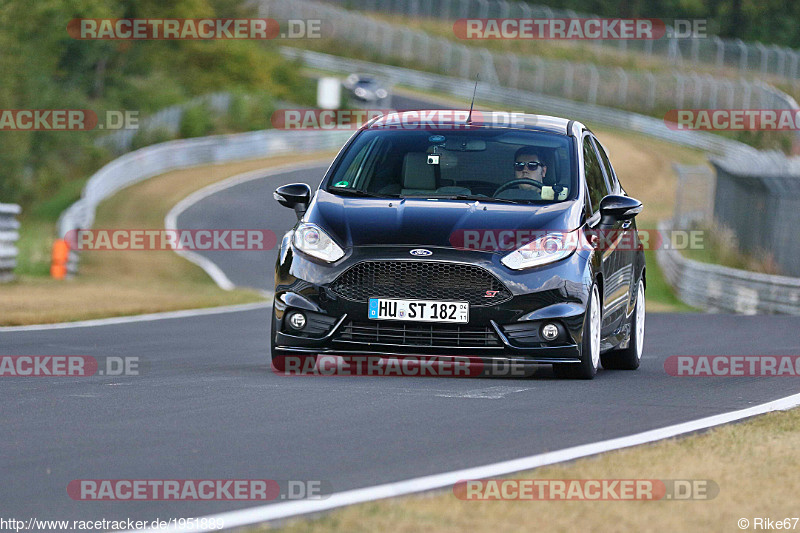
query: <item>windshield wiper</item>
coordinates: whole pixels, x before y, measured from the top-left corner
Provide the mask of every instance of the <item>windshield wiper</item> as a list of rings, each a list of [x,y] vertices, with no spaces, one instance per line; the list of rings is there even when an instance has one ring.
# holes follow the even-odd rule
[[[399,198],[420,199],[433,199],[456,200],[479,201],[487,202],[506,203],[515,204],[528,203],[532,200],[519,199],[519,200],[503,198],[497,198],[486,196],[464,195],[400,195]]]
[[[462,200],[470,200],[488,202],[509,203],[516,204],[523,203],[527,203],[530,201],[524,199],[520,201],[512,199],[504,198],[498,198],[486,196],[464,195],[455,195],[445,197],[449,199]]]
[[[373,193],[365,191],[359,189],[345,188],[336,188],[332,189],[327,189],[329,193],[337,195],[346,195],[364,197],[387,198],[397,198],[399,195],[390,195]]]

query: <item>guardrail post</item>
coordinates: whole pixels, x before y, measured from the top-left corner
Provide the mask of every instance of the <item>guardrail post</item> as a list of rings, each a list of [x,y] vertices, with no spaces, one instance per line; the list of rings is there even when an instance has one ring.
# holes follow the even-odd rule
[[[678,109],[682,109],[684,104],[685,90],[685,77],[677,71],[674,71],[673,74],[676,79],[676,104]]]
[[[760,70],[762,75],[767,75],[768,59],[768,50],[766,46],[759,42],[756,42],[755,47],[760,51],[760,55],[761,61]]]
[[[515,54],[508,54],[509,67],[508,86],[515,88],[518,88],[519,84],[519,76],[520,70],[519,57]]]
[[[739,50],[740,55],[739,62],[739,69],[743,71],[748,69],[748,48],[744,42],[740,39],[736,39],[735,42]]]
[[[655,76],[650,72],[646,72],[645,76],[648,80],[649,84],[647,100],[647,105],[648,109],[653,109],[655,106],[656,80]]]
[[[489,5],[488,0],[477,0],[479,5],[480,5],[478,18],[488,18],[488,13]]]
[[[705,78],[708,82],[709,87],[710,91],[708,105],[709,108],[717,108],[717,102],[718,84],[714,78],[710,75],[706,75]]]
[[[574,67],[571,62],[567,62],[565,66],[564,86],[563,87],[564,93],[568,98],[572,98],[573,83],[574,77]]]
[[[776,75],[781,77],[785,77],[784,71],[786,63],[787,49],[781,47],[777,45],[773,45],[773,49],[775,50],[778,60],[776,67]]]
[[[742,109],[750,109],[751,103],[751,95],[752,91],[750,83],[745,79],[741,77],[740,82],[743,88],[743,92]]]
[[[798,83],[798,64],[800,61],[800,53],[799,53],[791,49],[790,54],[791,57],[790,62],[789,77],[791,80],[794,87],[796,87]]]
[[[468,47],[460,44],[459,49],[461,53],[460,77],[468,79],[470,78],[471,62],[471,53]]]
[[[724,52],[725,54],[724,46],[725,46],[723,41],[718,35],[713,37],[715,43],[717,46],[717,58],[716,60],[718,68],[722,69],[724,65]]]
[[[499,0],[498,2],[500,6],[500,9],[499,18],[510,18],[510,8],[509,3],[505,0]]]
[[[14,280],[14,272],[17,262],[17,257],[18,251],[15,245],[19,238],[19,231],[20,223],[15,219],[21,212],[21,206],[14,204],[0,204],[0,282],[6,282]]]
[[[592,64],[589,65],[590,73],[590,80],[588,94],[588,102],[594,104],[596,103],[597,99],[597,95],[599,83],[599,76],[597,68]]]
[[[701,108],[702,90],[702,85],[703,83],[701,77],[696,73],[692,74],[692,78],[694,82],[693,87],[694,95],[693,93],[694,99],[693,104],[695,108]]]

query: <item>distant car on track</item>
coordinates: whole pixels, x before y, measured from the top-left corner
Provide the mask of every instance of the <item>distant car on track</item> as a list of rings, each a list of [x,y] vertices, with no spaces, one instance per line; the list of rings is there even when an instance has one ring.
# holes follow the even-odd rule
[[[306,184],[283,185],[274,192],[276,201],[297,211],[299,222],[283,237],[276,267],[271,339],[273,363],[280,369],[284,356],[329,354],[398,357],[404,354],[469,355],[495,361],[552,364],[556,376],[591,379],[600,368],[638,369],[643,351],[645,312],[645,262],[634,219],[643,205],[625,193],[601,143],[587,127],[573,120],[528,114],[521,125],[502,126],[483,118],[470,123],[439,121],[434,128],[407,112],[374,119],[362,127],[339,152],[314,195]]]
[[[357,74],[355,73],[348,76],[343,83],[343,85],[353,99],[360,103],[364,103],[376,105],[389,105],[389,101],[391,93],[386,83],[373,75],[365,74]]]

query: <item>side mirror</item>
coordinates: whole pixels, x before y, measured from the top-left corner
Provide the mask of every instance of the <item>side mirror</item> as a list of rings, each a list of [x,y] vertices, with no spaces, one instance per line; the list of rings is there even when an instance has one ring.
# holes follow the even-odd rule
[[[639,200],[627,196],[615,195],[608,195],[602,199],[600,203],[601,223],[602,226],[613,226],[616,222],[631,219],[641,212],[643,205]]]
[[[281,186],[276,189],[273,194],[274,199],[283,206],[294,209],[299,220],[306,211],[311,198],[311,189],[307,184],[301,183],[294,183]]]

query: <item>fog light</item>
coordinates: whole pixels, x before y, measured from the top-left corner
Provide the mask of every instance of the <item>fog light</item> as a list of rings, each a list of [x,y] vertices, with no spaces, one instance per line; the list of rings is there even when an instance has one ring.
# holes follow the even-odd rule
[[[558,337],[559,331],[556,325],[552,323],[547,323],[542,329],[542,335],[545,340],[549,341],[553,341]]]
[[[301,330],[305,327],[306,323],[306,318],[303,314],[299,312],[295,312],[290,315],[288,320],[289,324],[293,329],[297,330]]]

